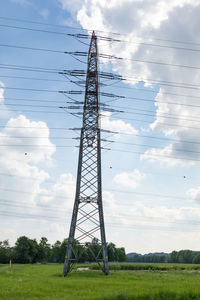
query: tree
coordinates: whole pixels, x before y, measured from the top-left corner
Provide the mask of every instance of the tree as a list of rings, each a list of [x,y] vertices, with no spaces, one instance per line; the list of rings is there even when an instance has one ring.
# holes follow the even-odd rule
[[[64,238],[63,242],[57,241],[51,246],[48,242],[48,239],[45,237],[41,237],[39,244],[35,239],[31,239],[25,236],[20,236],[17,240],[14,247],[10,247],[8,240],[0,241],[0,263],[8,263],[11,258],[13,262],[27,264],[27,263],[46,262],[63,263],[65,259],[66,252],[68,240]],[[99,240],[94,238],[92,242],[81,245],[76,239],[74,242],[74,253],[72,254],[72,258],[76,258],[80,262],[95,262],[97,256],[100,260],[102,257],[102,247],[100,243],[99,245]],[[109,261],[126,261],[126,256],[124,248],[116,248],[114,243],[107,243],[108,255]]]
[[[178,263],[178,252],[177,251],[173,251],[170,256],[170,262],[174,263]]]
[[[190,250],[182,250],[180,251],[179,251],[177,255],[178,257],[178,262],[181,263],[192,263],[194,252]]]
[[[61,257],[62,256],[61,253],[61,243],[60,241],[56,241],[52,247],[52,251],[50,261],[53,262],[62,262]]]
[[[3,240],[5,241],[0,241],[0,263],[5,264],[3,263],[8,263],[11,257],[11,248],[10,248],[8,240]]]
[[[99,259],[102,258],[102,253],[101,249],[102,249],[100,244],[98,244],[98,239],[94,238],[91,243],[86,243],[85,247],[83,249],[79,248],[79,252],[82,251],[83,251],[84,257],[85,257],[85,261],[93,262],[97,260],[96,259],[97,255]]]
[[[44,262],[48,261],[51,255],[51,247],[49,243],[48,245],[48,239],[46,237],[42,237],[39,244],[38,245],[38,258],[40,262]]]
[[[192,263],[196,264],[200,264],[200,252],[197,252],[193,258]]]
[[[113,262],[118,260],[116,251],[116,247],[114,243],[108,243],[107,248],[108,253],[108,257],[109,261],[112,261]]]
[[[126,261],[126,257],[125,248],[123,247],[119,248],[116,248],[117,261],[118,260],[120,262],[122,262]]]
[[[29,238],[25,236],[21,236],[23,237],[18,238],[15,244],[14,254],[14,258],[15,262],[27,264],[25,263],[34,263],[38,261],[38,258],[39,248],[36,240],[29,239]]]

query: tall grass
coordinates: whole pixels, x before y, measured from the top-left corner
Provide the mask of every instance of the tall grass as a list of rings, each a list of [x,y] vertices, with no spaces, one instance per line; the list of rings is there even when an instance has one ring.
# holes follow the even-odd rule
[[[109,263],[109,269],[112,270],[119,270],[117,271],[124,270],[140,270],[159,271],[166,271],[185,270],[200,270],[200,265],[196,264],[172,264],[162,263],[164,264],[158,263]],[[87,266],[92,270],[98,270],[99,268],[98,264],[97,264],[94,263]]]

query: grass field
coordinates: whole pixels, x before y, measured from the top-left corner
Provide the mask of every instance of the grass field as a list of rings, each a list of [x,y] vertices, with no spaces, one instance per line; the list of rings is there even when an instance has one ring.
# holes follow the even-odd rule
[[[51,264],[43,265],[38,264],[34,265],[14,265],[11,271],[8,265],[0,265],[0,300],[30,299],[73,300],[88,300],[92,299],[99,300],[124,300],[128,299],[139,300],[175,300],[200,299],[200,265],[195,265],[141,264],[111,264],[110,269],[116,269],[111,271],[109,276],[105,276],[102,272],[97,270],[79,271],[74,270],[68,277],[64,278],[61,275],[63,265],[55,264]],[[117,270],[115,266],[127,266],[120,269],[122,270]],[[90,267],[95,269],[95,264]]]

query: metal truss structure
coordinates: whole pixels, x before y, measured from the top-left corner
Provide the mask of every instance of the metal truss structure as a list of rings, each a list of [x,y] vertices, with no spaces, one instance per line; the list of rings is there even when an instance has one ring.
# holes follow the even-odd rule
[[[75,199],[72,216],[64,267],[63,272],[63,276],[65,276],[70,272],[73,267],[73,264],[78,261],[81,256],[79,244],[81,244],[91,252],[95,260],[99,265],[103,272],[107,275],[109,274],[107,249],[104,222],[102,199],[101,165],[101,143],[99,119],[98,86],[98,61],[97,38],[93,31],[88,56],[88,61],[86,82],[84,106],[83,117],[83,121],[81,131],[78,167]],[[98,253],[94,251],[95,245],[100,245]]]

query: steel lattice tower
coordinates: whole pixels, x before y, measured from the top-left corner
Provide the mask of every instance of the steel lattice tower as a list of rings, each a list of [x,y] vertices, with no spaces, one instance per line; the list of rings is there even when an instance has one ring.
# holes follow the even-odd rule
[[[72,216],[64,266],[63,273],[64,277],[72,268],[74,262],[78,261],[80,253],[77,253],[76,241],[87,246],[90,251],[90,244],[100,244],[100,250],[97,255],[91,250],[92,253],[95,259],[99,264],[105,274],[109,274],[107,249],[104,222],[102,199],[101,165],[101,143],[99,117],[98,88],[98,60],[97,37],[93,31],[88,54],[88,61],[84,103],[83,120],[80,141],[79,156],[77,178],[75,199]]]

